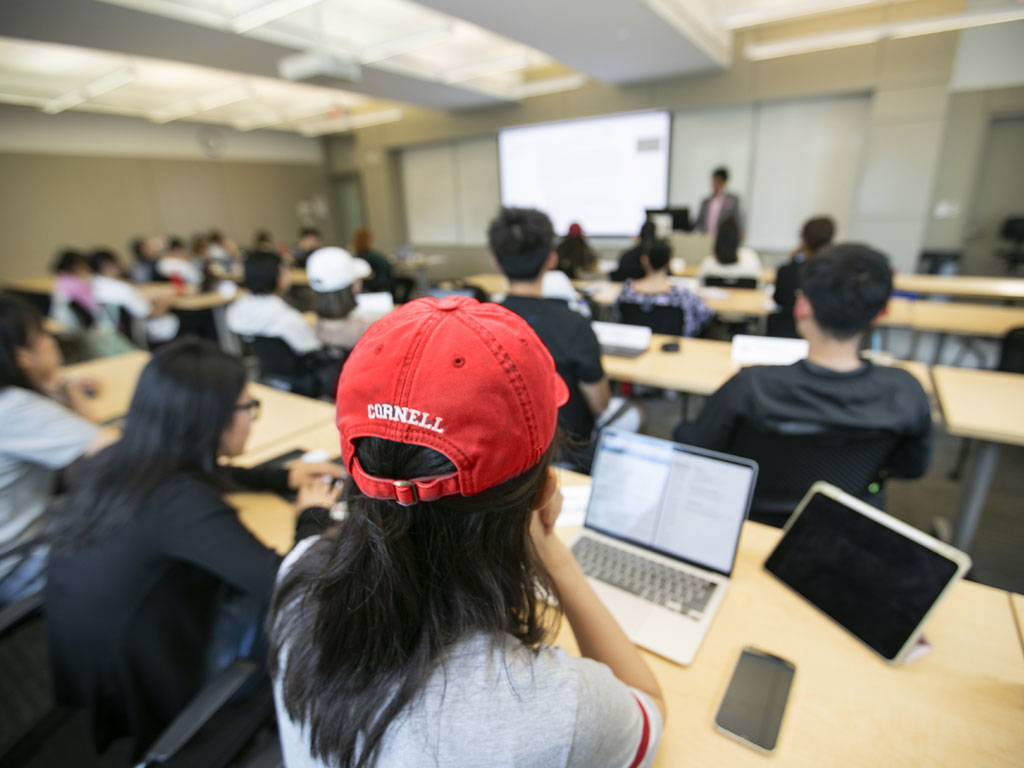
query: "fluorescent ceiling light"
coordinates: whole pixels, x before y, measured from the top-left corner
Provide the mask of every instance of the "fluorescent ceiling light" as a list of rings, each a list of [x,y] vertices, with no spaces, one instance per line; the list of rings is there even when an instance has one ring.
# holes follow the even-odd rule
[[[529,65],[529,53],[517,53],[512,55],[490,60],[457,67],[443,73],[442,80],[448,84],[452,84],[468,80],[524,69]]]
[[[239,83],[217,91],[201,95],[196,98],[197,111],[207,111],[239,102],[250,98],[250,92],[245,83]]]
[[[300,133],[308,137],[313,137],[331,133],[337,133],[349,131],[355,129],[395,122],[402,118],[403,112],[401,108],[389,108],[372,112],[343,115],[336,118],[330,118],[309,123],[298,127]]]
[[[881,5],[881,0],[815,0],[806,2],[794,2],[770,8],[752,9],[723,14],[722,24],[728,29],[737,29],[785,20],[813,16],[870,5]]]
[[[903,38],[971,28],[1015,21],[1024,20],[1024,8],[949,16],[900,23],[890,26],[888,36],[894,38]]]
[[[322,0],[269,0],[271,1],[231,18],[230,25],[232,31],[241,34],[262,26],[320,2]]]
[[[410,53],[445,40],[450,36],[453,26],[452,22],[447,21],[437,26],[406,35],[369,45],[359,50],[357,56],[360,62],[364,64],[370,64],[390,58]]]
[[[48,114],[56,114],[79,105],[90,99],[95,98],[131,82],[135,79],[135,73],[132,67],[128,65],[124,65],[82,86],[46,102],[41,109]]]
[[[1007,10],[951,15],[897,23],[871,26],[823,34],[792,38],[748,45],[744,51],[748,60],[760,60],[871,43],[886,39],[895,39],[939,33],[1015,21],[1024,20],[1024,9]]]
[[[574,74],[566,76],[524,83],[514,89],[513,97],[518,99],[567,91],[582,87],[586,80],[586,76],[582,74]]]
[[[760,60],[873,43],[883,39],[885,33],[879,28],[864,28],[810,36],[786,39],[773,42],[749,44],[744,51],[748,60]]]

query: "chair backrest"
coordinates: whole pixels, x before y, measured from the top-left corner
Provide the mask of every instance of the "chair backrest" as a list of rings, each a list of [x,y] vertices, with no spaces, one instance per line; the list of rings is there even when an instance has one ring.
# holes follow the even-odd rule
[[[1003,239],[1013,241],[1019,247],[1024,240],[1024,217],[1008,217],[1003,223],[1000,234]]]
[[[292,378],[300,375],[305,372],[300,357],[282,338],[263,336],[244,336],[242,337],[259,361],[261,376],[265,378],[272,377]]]
[[[654,306],[647,308],[640,304],[631,302],[619,302],[618,307],[621,323],[650,327],[653,333],[672,335],[678,336],[682,334],[684,321],[683,311],[680,307]]]
[[[1024,373],[1024,326],[1010,330],[1004,337],[1001,346],[1000,358],[997,370],[1006,372],[1019,373]]]
[[[780,525],[792,513],[811,485],[818,480],[824,480],[861,499],[867,499],[880,490],[880,473],[900,438],[899,434],[888,430],[851,428],[806,422],[743,419],[726,452],[758,461],[759,469],[751,517],[775,517]]]
[[[708,275],[702,280],[705,286],[734,288],[741,289],[753,289],[757,288],[757,279],[750,277],[734,277],[716,276]]]

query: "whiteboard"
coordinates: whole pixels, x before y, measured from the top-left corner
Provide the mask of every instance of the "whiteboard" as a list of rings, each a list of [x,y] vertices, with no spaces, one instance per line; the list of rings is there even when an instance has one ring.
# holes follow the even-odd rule
[[[487,137],[403,150],[401,157],[402,181],[409,241],[418,245],[485,245],[487,226],[499,209],[497,137]]]
[[[458,222],[458,245],[485,245],[487,241],[487,228],[496,215],[500,206],[499,199],[498,164],[498,145],[496,137],[463,141],[455,145],[456,155],[457,196],[456,203]]]
[[[836,221],[838,238],[848,231],[865,153],[865,140],[869,119],[869,97],[863,96],[760,105],[756,113],[752,178],[746,216],[746,242],[755,249],[787,251],[796,245],[803,222],[814,215],[829,215]]]
[[[418,244],[457,244],[459,236],[454,165],[455,150],[451,143],[440,145],[404,150],[402,154],[402,183],[407,221],[408,236],[411,242]]]
[[[669,201],[671,206],[689,206],[692,220],[697,218],[701,201],[711,193],[710,178],[713,170],[720,166],[727,167],[730,176],[727,188],[740,197],[742,206],[750,201],[749,173],[753,151],[755,109],[752,104],[734,108],[680,112],[673,113],[672,130]]]
[[[638,232],[645,219],[645,208],[664,208],[667,196],[669,117],[667,112],[643,112],[512,128],[501,131],[498,138],[502,205],[539,208],[549,215],[557,233],[565,233],[573,222],[578,222],[590,236],[628,236]]]

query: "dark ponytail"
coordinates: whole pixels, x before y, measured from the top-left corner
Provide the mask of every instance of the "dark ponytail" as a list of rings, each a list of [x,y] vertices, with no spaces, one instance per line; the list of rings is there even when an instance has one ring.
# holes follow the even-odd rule
[[[555,590],[535,551],[528,531],[534,504],[543,486],[553,450],[549,450],[534,469],[473,497],[454,496],[405,508],[395,502],[370,499],[350,484],[347,518],[300,557],[279,583],[270,611],[271,672],[282,681],[282,700],[290,718],[308,730],[313,757],[340,768],[360,768],[374,764],[389,726],[428,681],[448,648],[473,633],[511,634],[530,647],[546,638],[558,614],[540,597]],[[362,467],[372,475],[402,479],[448,474],[455,469],[446,457],[429,448],[364,437],[356,451]]]
[[[714,246],[715,258],[720,265],[728,265],[735,264],[738,260],[739,236],[739,229],[735,217],[730,216],[719,223]]]

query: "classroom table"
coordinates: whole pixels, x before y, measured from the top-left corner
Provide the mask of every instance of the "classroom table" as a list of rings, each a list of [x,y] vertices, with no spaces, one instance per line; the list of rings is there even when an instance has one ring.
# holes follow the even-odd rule
[[[716,314],[728,314],[755,317],[763,317],[775,311],[776,307],[763,289],[699,288],[697,292]],[[622,283],[605,280],[576,280],[573,285],[600,307],[609,307],[614,304],[622,288]],[[492,273],[482,273],[463,278],[466,284],[477,286],[489,295],[501,295],[508,293],[508,281],[504,275]]]
[[[610,379],[669,389],[691,394],[708,395],[713,393],[740,369],[731,359],[731,342],[653,334],[647,351],[635,358],[602,355],[602,366]],[[898,360],[888,355],[865,351],[864,356],[873,360],[876,365],[900,367],[913,375],[919,382],[934,404],[934,390],[927,365],[918,362]],[[679,343],[679,352],[667,352],[661,348],[668,343]]]
[[[1009,597],[1017,626],[1019,636],[1022,646],[1022,652],[1024,652],[1024,595],[1014,593],[1010,593]]]
[[[937,395],[950,435],[978,440],[977,450],[966,479],[959,513],[955,525],[952,543],[960,549],[968,552],[981,518],[993,475],[997,467],[1001,444],[1024,445],[1024,375],[993,371],[965,369],[946,366],[936,366],[931,369]]]
[[[797,670],[775,756],[767,759],[784,766],[909,765],[950,766],[1015,766],[1024,752],[1024,657],[1006,592],[967,581],[956,585],[929,619],[925,633],[933,648],[927,655],[905,666],[888,666],[852,636],[765,572],[761,566],[781,534],[775,529],[749,522],[744,524],[732,585],[692,666],[683,667],[641,650],[661,684],[668,711],[668,721],[655,765],[664,768],[682,765],[764,767],[766,757],[714,731],[713,718],[741,649],[748,644],[792,660]],[[245,493],[230,496],[243,521],[264,543],[284,553],[293,545],[294,512],[286,501],[272,495]],[[555,642],[579,653],[567,622],[563,622]],[[559,470],[563,484],[586,484],[590,478]],[[563,539],[573,535],[575,528],[557,528]]]
[[[251,450],[274,444],[296,433],[316,428],[325,424],[334,425],[334,406],[330,403],[278,390],[259,383],[250,383],[249,387],[253,397],[261,402],[261,415],[253,424],[247,446]],[[149,359],[149,352],[135,351],[124,354],[66,366],[64,370],[67,375],[94,378],[100,383],[100,390],[91,405],[98,421],[105,422],[117,419],[127,412],[139,375]]]
[[[191,291],[179,293],[170,282],[154,282],[134,286],[146,297],[151,300],[173,295],[174,299],[172,306],[174,310],[182,312],[210,311],[213,318],[218,344],[227,351],[237,355],[240,351],[240,346],[236,337],[227,327],[226,318],[226,307],[237,298],[238,293],[223,294],[218,291],[199,292]],[[37,277],[4,281],[4,288],[14,291],[50,297],[53,292],[54,276],[41,276]]]
[[[938,295],[960,298],[972,298],[1014,300],[1024,300],[1024,279],[958,275],[906,274],[896,273],[893,280],[895,290],[921,294]]]

